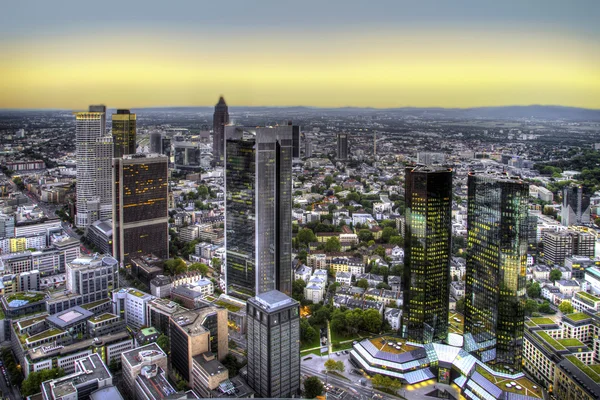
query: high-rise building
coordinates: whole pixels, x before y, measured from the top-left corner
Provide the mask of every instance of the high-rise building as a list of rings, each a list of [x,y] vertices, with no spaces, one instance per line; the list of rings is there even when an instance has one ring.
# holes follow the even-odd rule
[[[225,148],[225,127],[229,122],[229,118],[228,107],[223,97],[221,96],[218,102],[215,106],[213,117],[213,160],[216,165],[223,165],[223,160]]]
[[[347,160],[348,158],[348,143],[349,135],[345,133],[338,133],[337,136],[337,159],[340,160]]]
[[[543,236],[544,260],[548,266],[558,265],[563,266],[567,257],[574,256],[595,257],[595,246],[596,238],[592,233],[568,229],[569,230],[557,232],[551,231],[543,232]]]
[[[112,132],[114,147],[114,157],[117,158],[123,157],[124,155],[136,153],[136,114],[130,113],[130,110],[118,109],[116,114],[112,114]]]
[[[110,219],[112,211],[112,179],[111,164],[113,156],[113,141],[111,136],[106,136],[106,106],[90,106],[88,112],[76,112],[76,147],[77,181],[76,191],[77,197],[77,212],[75,222],[77,226],[86,228],[98,219]]]
[[[305,139],[305,157],[308,158],[312,157],[312,141],[308,139]]]
[[[150,135],[150,152],[153,153],[162,154],[162,141],[163,135],[159,132],[152,132]]]
[[[168,367],[168,357],[156,343],[152,343],[145,346],[140,347],[121,353],[121,361],[126,398],[133,399],[147,399],[148,396],[141,395],[143,384],[141,387],[138,379],[144,372],[160,370],[167,371]],[[155,390],[159,391],[163,388],[156,388]]]
[[[299,159],[300,157],[301,139],[300,126],[292,124],[292,120],[287,123],[292,126],[292,157],[295,159]]]
[[[574,185],[569,187],[565,187],[563,193],[563,203],[561,211],[561,222],[563,226],[580,225],[584,225],[589,224],[591,220],[590,215],[590,197],[585,188],[580,185]]]
[[[405,231],[406,235],[404,276],[402,281],[404,292],[401,332],[404,337],[415,342],[426,343],[446,341],[448,332],[448,316],[452,227],[451,207],[452,203],[452,169],[427,167],[407,167],[405,171]]]
[[[469,174],[468,179],[468,234],[466,268],[464,348],[494,368],[503,371],[520,370],[521,366],[524,320],[524,308],[526,289],[526,274],[528,227],[528,185],[520,179],[502,174]]]
[[[124,265],[128,265],[131,259],[141,255],[152,254],[160,258],[168,258],[168,172],[167,157],[156,154],[133,154],[113,159],[114,186],[113,217],[113,255]]]
[[[292,158],[292,126],[253,128],[227,126],[226,131],[225,189],[226,195],[226,235],[226,284],[228,293],[247,298],[275,289],[290,295],[292,281],[291,238],[292,178],[291,174]]]
[[[298,302],[276,290],[262,293],[248,300],[246,309],[248,318],[247,345],[248,372],[247,381],[250,387],[257,393],[257,397],[266,398],[288,398],[295,397],[300,386],[300,346],[299,339],[300,331]]]
[[[148,326],[147,307],[147,303],[156,297],[133,288],[120,288],[122,289],[112,291],[112,297],[113,313],[123,319],[124,319],[126,325],[135,331],[140,329],[144,326]]]
[[[171,145],[171,138],[164,136],[163,136],[161,141],[162,147],[161,155],[162,154],[168,157],[169,163],[170,161],[172,152]]]

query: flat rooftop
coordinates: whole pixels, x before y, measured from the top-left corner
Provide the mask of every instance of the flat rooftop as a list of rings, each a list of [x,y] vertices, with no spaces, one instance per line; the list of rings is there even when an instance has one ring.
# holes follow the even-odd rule
[[[281,292],[276,290],[273,290],[268,292],[262,293],[257,296],[248,300],[258,306],[264,310],[270,312],[289,307],[299,304],[295,300]]]
[[[156,343],[152,343],[145,346],[139,347],[129,351],[122,353],[127,362],[133,367],[141,364],[144,358],[149,359],[155,358],[157,359],[164,358],[168,357]]]
[[[63,328],[89,319],[95,315],[91,312],[79,306],[74,307],[52,315],[48,317],[48,321],[57,326]]]

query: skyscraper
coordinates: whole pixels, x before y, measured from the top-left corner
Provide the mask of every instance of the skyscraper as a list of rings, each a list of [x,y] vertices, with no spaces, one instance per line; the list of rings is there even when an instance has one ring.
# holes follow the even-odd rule
[[[223,97],[221,96],[218,102],[215,106],[215,110],[213,116],[213,162],[217,165],[223,165],[223,158],[225,149],[225,127],[229,122],[229,118],[228,107]]]
[[[247,348],[248,370],[247,380],[248,384],[261,398],[290,398],[296,395],[300,385],[300,340],[299,303],[277,290],[273,290],[258,295],[248,300],[246,310],[248,318]]]
[[[113,159],[114,200],[113,205],[113,255],[124,265],[128,265],[131,258],[151,253],[160,258],[168,258],[168,176],[167,157],[156,154],[133,154]]]
[[[291,247],[291,216],[292,198],[291,194],[292,136],[292,126],[287,126],[260,128],[252,128],[228,126],[226,130],[225,188],[226,196],[226,283],[228,293],[244,297],[250,297],[275,289],[290,295],[292,282]]]
[[[162,154],[162,134],[159,132],[153,132],[151,133],[150,134],[150,151],[151,153]]]
[[[337,136],[337,159],[340,160],[347,160],[348,158],[348,137],[349,135],[345,133],[338,133]]]
[[[112,175],[111,164],[113,156],[113,144],[112,137],[106,135],[106,106],[99,106],[90,106],[88,112],[76,112],[76,146],[77,180],[76,192],[77,196],[77,212],[75,222],[78,227],[86,228],[99,219],[111,219],[112,207]]]
[[[136,114],[130,113],[130,110],[118,109],[116,114],[112,114],[112,132],[114,147],[114,157],[119,158],[128,154],[136,154]]]
[[[402,336],[414,342],[426,343],[446,341],[448,332],[448,309],[449,297],[451,244],[452,230],[451,224],[452,184],[452,170],[432,167],[407,167],[405,171],[405,230],[406,234],[404,278],[402,283],[404,292],[402,324]]]
[[[580,185],[574,185],[569,187],[565,187],[563,191],[563,203],[561,213],[561,223],[565,226],[589,224],[591,220],[590,215],[590,197],[585,188]]]
[[[504,371],[509,368],[520,371],[521,363],[524,321],[524,307],[526,288],[526,258],[528,235],[528,185],[518,178],[510,177],[505,174],[470,174],[468,178],[468,230],[465,305],[465,327],[464,342],[465,350],[471,352],[494,368]]]
[[[301,135],[300,132],[300,126],[296,125],[293,125],[292,121],[288,121],[290,122],[287,124],[292,126],[292,157],[295,159],[299,159],[300,157]]]

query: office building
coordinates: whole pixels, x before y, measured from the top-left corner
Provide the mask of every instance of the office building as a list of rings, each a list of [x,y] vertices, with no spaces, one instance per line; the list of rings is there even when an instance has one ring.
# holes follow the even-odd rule
[[[292,126],[253,128],[226,126],[225,188],[226,196],[226,284],[228,293],[246,298],[275,289],[291,295],[292,273],[291,244],[292,173]]]
[[[349,135],[345,133],[338,133],[337,136],[337,159],[340,160],[347,160],[348,158],[348,141]]]
[[[291,124],[293,123],[289,120],[288,125],[292,126],[292,158],[295,159],[300,159],[301,139],[300,126]]]
[[[105,254],[112,254],[113,250],[113,239],[112,220],[98,220],[93,223],[88,227],[87,236],[88,240],[101,252]]]
[[[163,135],[159,132],[153,132],[151,133],[150,134],[150,153],[162,154],[162,139]]]
[[[213,161],[215,165],[223,165],[225,146],[225,127],[229,122],[229,118],[228,107],[223,97],[221,96],[218,102],[215,106],[213,117]]]
[[[90,106],[88,112],[76,112],[76,148],[77,182],[76,190],[77,198],[77,212],[75,222],[78,227],[86,228],[94,222],[100,219],[110,219],[112,211],[112,175],[113,141],[111,136],[106,136],[106,106]]]
[[[168,368],[168,357],[156,343],[152,343],[145,346],[136,348],[121,354],[121,360],[124,384],[126,393],[124,393],[126,397],[134,399],[144,399],[144,397],[139,395],[139,389],[136,391],[136,380],[144,370],[159,368],[166,372]]]
[[[573,256],[581,256],[594,258],[595,252],[595,245],[596,239],[594,235],[588,232],[569,229],[561,232],[549,231],[543,232],[544,257],[545,263],[552,266],[557,265],[563,266],[566,258]]]
[[[148,326],[147,311],[147,303],[155,298],[151,295],[132,288],[123,288],[112,292],[113,313],[121,318],[125,320],[126,325],[134,330],[139,329],[144,326]]]
[[[198,312],[184,309],[180,309],[171,316],[170,325],[171,366],[179,375],[189,383],[192,381],[192,372],[193,368],[192,363],[194,356],[210,351],[210,331],[202,325],[203,318]]]
[[[300,387],[300,348],[299,335],[300,331],[299,316],[299,303],[286,295],[276,290],[261,293],[247,301],[248,322],[247,345],[248,372],[247,381],[250,387],[257,393],[257,397],[268,398],[288,398],[295,397]]]
[[[98,354],[91,354],[84,358],[74,361],[75,367],[75,372],[71,374],[58,378],[43,382],[41,386],[42,399],[45,400],[89,399],[93,393],[99,389],[110,387],[113,385],[113,378],[107,367]],[[118,397],[109,397],[113,399],[118,399]]]
[[[115,158],[114,162],[113,243],[113,253],[116,259],[125,266],[130,265],[130,259],[151,253],[160,258],[168,259],[168,172],[167,157],[155,154],[124,155],[122,159]]]
[[[308,139],[305,139],[305,149],[304,156],[307,158],[311,158],[312,156],[312,152],[313,148],[312,145],[312,141]]]
[[[174,158],[175,168],[183,170],[196,171],[200,171],[202,166],[202,158],[201,143],[197,142],[179,141],[174,143]]]
[[[66,269],[66,289],[72,293],[76,293],[82,295],[82,303],[78,305],[99,301],[108,298],[108,293],[113,287],[118,268],[118,264],[117,260],[109,256],[95,255],[91,257],[80,257],[67,264]]]
[[[581,184],[563,188],[563,203],[561,211],[561,222],[563,226],[580,225],[586,225],[590,223],[590,197],[588,191]]]
[[[440,342],[447,340],[448,326],[448,312],[452,226],[451,206],[452,202],[452,170],[447,168],[418,167],[407,167],[405,171],[405,228],[406,232],[403,285],[404,293],[401,335],[409,340],[420,343]]]
[[[136,153],[136,114],[130,113],[130,110],[118,109],[116,114],[112,114],[112,134],[114,146],[114,157],[117,158],[123,157],[124,155]]]
[[[468,232],[466,268],[464,347],[492,368],[503,371],[512,370],[517,371],[521,370],[524,320],[524,308],[526,289],[526,282],[528,199],[528,184],[517,178],[502,174],[469,174],[468,179]]]

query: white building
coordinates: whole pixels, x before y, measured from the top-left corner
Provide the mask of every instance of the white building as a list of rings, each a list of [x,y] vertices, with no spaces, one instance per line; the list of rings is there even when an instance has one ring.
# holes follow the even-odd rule
[[[350,285],[352,276],[350,273],[340,271],[336,273],[335,278],[336,278],[336,282],[341,284],[342,285]]]
[[[384,313],[384,317],[387,322],[388,322],[393,330],[396,331],[400,329],[401,310],[396,308],[387,308]]]
[[[113,184],[112,175],[113,141],[111,136],[106,136],[106,106],[90,106],[89,112],[76,112],[76,138],[77,192],[77,206],[76,225],[80,227],[87,227],[97,220],[102,219],[110,219],[112,214],[112,202]]]
[[[142,326],[147,325],[147,309],[146,305],[148,301],[155,299],[155,297],[151,295],[132,288],[124,288],[117,291],[113,292],[113,313],[125,319],[125,323],[132,329],[140,329]]]

